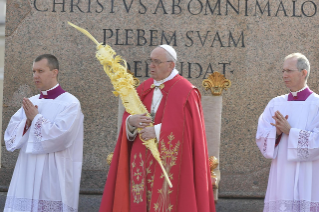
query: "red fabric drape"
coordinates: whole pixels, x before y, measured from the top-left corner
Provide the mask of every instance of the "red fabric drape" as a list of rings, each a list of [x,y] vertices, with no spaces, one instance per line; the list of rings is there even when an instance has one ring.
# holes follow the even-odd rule
[[[178,75],[173,79],[164,83],[166,85],[162,90],[163,97],[155,118],[155,124],[162,123],[160,138],[158,146],[164,166],[169,174],[171,180],[173,184],[173,188],[169,188],[163,176],[160,167],[149,152],[142,144],[140,139],[136,138],[131,148],[127,147],[127,150],[123,150],[125,141],[124,137],[125,121],[123,123],[121,140],[119,140],[113,157],[119,158],[122,152],[126,152],[130,159],[128,162],[126,157],[123,161],[127,161],[127,168],[130,175],[130,185],[131,185],[129,210],[126,206],[122,211],[129,212],[144,212],[148,211],[155,212],[183,212],[187,211],[196,212],[215,212],[215,206],[209,169],[207,145],[206,140],[204,119],[200,101],[200,92],[195,88],[184,78]],[[115,211],[115,207],[105,207],[105,205],[115,205],[116,201],[116,197],[112,197],[117,193],[116,189],[125,190],[120,186],[116,186],[120,179],[126,183],[120,183],[126,186],[128,181],[127,178],[117,177],[121,172],[112,166],[119,166],[121,160],[115,159],[119,162],[112,162],[102,201],[100,212]],[[149,79],[140,85],[137,89],[141,99],[149,111],[150,109],[153,93],[153,89],[149,89],[153,79]],[[125,204],[128,202],[125,197]],[[122,120],[126,119],[126,114]]]
[[[99,212],[113,211],[111,212],[129,212],[129,199],[130,191],[129,193],[130,188],[129,183],[129,166],[130,144],[126,138],[126,129],[122,127],[117,143],[114,153],[106,184],[104,190],[104,191]],[[125,116],[123,116],[123,120],[126,120]]]

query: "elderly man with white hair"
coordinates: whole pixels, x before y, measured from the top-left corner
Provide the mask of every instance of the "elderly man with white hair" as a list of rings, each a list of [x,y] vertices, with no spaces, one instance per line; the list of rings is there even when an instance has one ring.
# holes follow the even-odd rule
[[[319,171],[319,96],[309,89],[306,82],[310,72],[310,65],[308,59],[303,55],[299,53],[295,53],[287,56],[284,61],[282,75],[286,87],[290,89],[290,93],[285,95],[279,96],[270,101],[259,119],[256,138],[256,142],[263,156],[272,160],[269,176],[268,185],[265,199],[264,212],[283,211],[291,212],[294,211],[301,211],[306,212],[319,211],[319,191],[318,187]]]
[[[204,121],[202,109],[200,92],[187,80],[179,74],[175,67],[177,55],[174,49],[168,45],[160,45],[153,50],[148,61],[149,65],[151,78],[142,83],[137,89],[139,96],[153,118],[146,117],[146,114],[131,115],[124,113],[122,126],[115,150],[103,195],[100,212],[111,212],[115,211],[132,212],[167,212],[171,211],[180,212],[190,211],[195,212],[215,212],[215,207],[208,161],[208,155]],[[150,152],[142,143],[140,137],[145,140],[156,138],[162,162],[174,187],[169,187],[163,175],[161,168]],[[135,129],[142,128],[139,136]],[[148,126],[153,122],[154,126]]]

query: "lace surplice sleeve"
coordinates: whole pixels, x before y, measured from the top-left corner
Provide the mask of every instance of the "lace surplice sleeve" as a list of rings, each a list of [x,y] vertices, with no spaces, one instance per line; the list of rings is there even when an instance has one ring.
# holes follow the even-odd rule
[[[317,115],[317,116],[312,122],[308,129],[313,129],[311,130],[304,130],[295,128],[291,128],[289,133],[288,142],[288,154],[287,156],[289,161],[308,161],[319,160],[319,115]]]
[[[72,103],[56,116],[55,120],[49,120],[45,118],[45,115],[40,114],[36,115],[30,127],[29,131],[29,135],[26,152],[32,154],[36,154],[51,153],[61,151],[66,149],[70,147],[73,143],[78,134],[84,132],[80,132],[81,127],[80,127],[83,122],[83,115],[81,111],[80,103]]]
[[[21,107],[11,118],[7,128],[4,135],[4,139],[6,147],[7,150],[12,152],[13,151],[17,149],[19,149],[26,143],[27,139],[27,135],[23,135],[23,133],[27,118],[24,114],[24,111]]]
[[[275,147],[276,137],[276,127],[275,127],[270,124],[274,122],[275,121],[272,119],[272,115],[273,117],[275,111],[273,111],[272,101],[270,101],[268,105],[266,107],[264,111],[259,118],[256,136],[256,143],[259,149],[265,158],[273,159],[277,157],[278,147]]]

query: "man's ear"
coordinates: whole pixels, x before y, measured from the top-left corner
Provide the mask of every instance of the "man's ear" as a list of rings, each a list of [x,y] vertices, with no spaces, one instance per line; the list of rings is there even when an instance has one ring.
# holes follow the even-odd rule
[[[55,77],[57,78],[57,76],[59,71],[60,70],[56,69],[51,70],[53,71]]]
[[[172,61],[170,64],[170,68],[173,70],[175,66],[175,63]]]
[[[302,70],[302,75],[305,76],[305,80],[308,72],[306,69],[305,69]]]

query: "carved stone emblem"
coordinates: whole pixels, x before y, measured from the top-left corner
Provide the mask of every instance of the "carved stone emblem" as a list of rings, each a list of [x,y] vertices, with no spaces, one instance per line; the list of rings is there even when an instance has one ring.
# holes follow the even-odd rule
[[[113,152],[111,152],[107,157],[107,164],[110,165],[112,161],[113,156]]]
[[[217,96],[218,96],[222,95],[222,91],[225,89],[226,91],[231,85],[231,81],[225,78],[223,74],[221,74],[218,72],[214,72],[208,76],[208,79],[203,80],[202,84],[205,88],[206,90],[210,89],[212,93],[212,95]]]
[[[209,164],[210,168],[211,178],[214,178],[213,187],[216,189],[218,189],[218,186],[220,178],[216,172],[217,171],[219,170],[214,170],[218,167],[219,161],[215,156],[210,156],[209,159]]]

